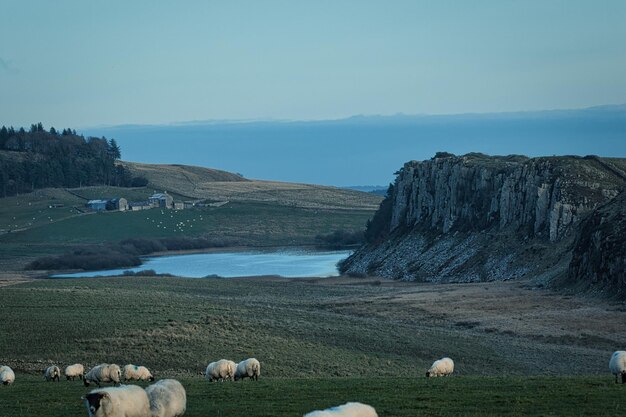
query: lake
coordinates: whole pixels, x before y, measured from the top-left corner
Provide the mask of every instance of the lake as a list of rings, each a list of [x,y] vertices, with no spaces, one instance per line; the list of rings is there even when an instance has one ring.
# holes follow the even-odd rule
[[[202,278],[216,275],[223,278],[268,275],[276,275],[284,277],[327,277],[339,275],[336,264],[350,255],[352,251],[328,251],[324,252],[284,250],[283,251],[265,252],[254,251],[244,252],[222,252],[152,257],[144,258],[141,266],[133,268],[126,268],[53,275],[52,278],[74,278],[121,275],[125,271],[139,272],[151,269],[160,274],[170,274],[190,278]]]

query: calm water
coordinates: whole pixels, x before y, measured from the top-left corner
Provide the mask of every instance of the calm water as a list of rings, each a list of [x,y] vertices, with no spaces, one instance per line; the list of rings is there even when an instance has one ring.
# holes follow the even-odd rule
[[[125,271],[132,271],[153,270],[157,272],[192,278],[201,278],[216,274],[221,277],[234,277],[268,275],[277,275],[285,277],[326,277],[338,275],[337,262],[349,256],[351,251],[314,252],[298,251],[279,251],[277,252],[245,252],[211,253],[144,258],[144,264],[135,268],[127,268],[69,274],[53,275],[54,278],[73,278],[120,275]]]

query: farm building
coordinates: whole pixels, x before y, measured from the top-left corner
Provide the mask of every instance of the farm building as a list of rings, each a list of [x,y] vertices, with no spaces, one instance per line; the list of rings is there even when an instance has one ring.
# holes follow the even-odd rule
[[[87,207],[93,210],[98,211],[104,211],[106,210],[107,202],[109,200],[103,200],[97,199],[95,200],[89,200],[86,204]]]
[[[153,207],[166,208],[168,209],[173,208],[173,197],[165,192],[163,193],[156,193],[151,196],[148,200]]]
[[[145,210],[153,208],[153,206],[147,201],[142,201],[138,202],[132,202],[128,203],[128,209],[132,211],[136,211]]]
[[[107,206],[107,210],[114,210],[125,211],[129,209],[128,201],[124,198],[116,198],[108,200]]]
[[[116,198],[112,199],[105,199],[89,200],[86,204],[87,207],[95,211],[113,211],[115,210],[124,211],[128,210],[128,201],[124,198]]]

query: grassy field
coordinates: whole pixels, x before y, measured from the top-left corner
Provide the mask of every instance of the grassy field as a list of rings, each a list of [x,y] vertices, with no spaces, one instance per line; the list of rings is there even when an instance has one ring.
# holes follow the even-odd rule
[[[598,377],[511,377],[456,377],[434,380],[422,378],[336,378],[290,379],[262,378],[258,382],[246,381],[231,383],[208,383],[199,376],[180,379],[187,390],[187,417],[222,416],[289,417],[300,416],[311,410],[342,404],[348,401],[360,401],[374,406],[380,417],[457,416],[617,416],[626,414],[625,387]],[[0,408],[4,417],[45,415],[70,417],[87,415],[80,398],[90,390],[77,381],[72,382],[46,383],[39,376],[29,375],[21,378],[11,387],[0,387]]]
[[[149,187],[127,188],[96,186],[73,189],[42,189],[26,194],[1,199],[0,210],[0,279],[9,270],[13,274],[38,257],[63,254],[78,246],[87,244],[116,243],[127,238],[200,237],[226,242],[227,246],[304,246],[315,244],[315,235],[331,233],[336,230],[361,231],[376,209],[382,197],[371,194],[324,186],[251,180],[243,180],[237,175],[200,167],[173,165],[153,165],[126,163],[142,172],[150,181]],[[169,192],[176,201],[199,200],[229,202],[221,207],[209,207],[180,211],[155,209],[139,212],[115,212],[97,213],[86,211],[85,204],[89,199],[123,197],[130,201],[144,201],[156,190]]]
[[[88,391],[77,382],[46,383],[39,377],[41,370],[53,363],[62,367],[78,361],[90,367],[100,362],[145,364],[160,378],[173,377],[181,379],[189,393],[189,416],[298,416],[309,410],[358,400],[375,406],[381,416],[524,415],[626,415],[626,386],[616,384],[606,368],[612,347],[603,330],[621,339],[626,323],[623,313],[608,305],[594,308],[595,303],[532,290],[510,283],[445,286],[416,285],[355,278],[321,279],[199,279],[131,277],[86,279],[40,280],[0,288],[0,363],[12,366],[18,375],[14,387],[0,387],[0,407],[3,416],[56,415],[85,415],[79,397]],[[236,361],[253,356],[263,363],[260,382],[208,383],[199,376],[208,362],[225,357]],[[446,355],[456,359],[455,377],[428,381],[423,375],[433,359]],[[552,323],[558,311],[571,322],[560,326],[560,332],[569,332],[569,325],[593,338],[570,337],[558,338]],[[522,330],[511,325],[530,309],[534,315]],[[472,316],[472,321],[459,321],[459,307]],[[554,337],[538,337],[543,330]]]
[[[273,245],[279,243],[311,244],[318,233],[328,233],[339,228],[351,230],[363,230],[372,212],[363,210],[346,210],[338,211],[295,208],[263,203],[230,203],[220,207],[212,207],[184,210],[166,210],[156,209],[133,212],[109,212],[77,217],[1,237],[1,241],[20,243],[54,244],[59,241],[70,244],[114,242],[133,237],[155,238],[159,237],[180,236],[188,237],[209,235],[218,237],[235,238],[255,244]]]
[[[335,230],[362,231],[373,211],[366,210],[334,210],[298,208],[266,203],[242,202],[233,202],[220,207],[210,207],[178,211],[157,209],[135,212],[118,212],[98,213],[58,219],[22,231],[0,235],[0,264],[5,270],[18,268],[34,258],[45,255],[65,253],[75,246],[87,244],[114,243],[133,237],[154,238],[177,236],[182,237],[205,237],[226,242],[229,246],[302,246],[314,244],[316,235],[330,233]]]

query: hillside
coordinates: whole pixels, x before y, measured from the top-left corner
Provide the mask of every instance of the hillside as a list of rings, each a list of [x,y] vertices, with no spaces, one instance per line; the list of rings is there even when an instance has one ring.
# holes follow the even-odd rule
[[[147,187],[125,187],[97,186],[77,188],[47,188],[0,199],[0,275],[20,270],[28,263],[43,256],[64,254],[87,245],[108,245],[132,238],[158,239],[163,238],[207,238],[217,246],[304,246],[317,244],[315,236],[329,234],[337,230],[362,231],[381,199],[372,194],[323,186],[250,180],[244,179],[235,174],[206,168],[178,165],[153,165],[122,162],[128,170],[148,179]],[[186,201],[220,202],[214,206],[206,205],[184,210],[151,210],[96,213],[85,208],[87,200],[122,197],[130,201],[144,201],[155,191],[167,191],[177,202]]]
[[[430,160],[407,162],[399,172],[391,194],[369,227],[369,243],[347,260],[343,267],[345,272],[378,274],[393,279],[441,282],[459,282],[505,280],[530,276],[546,284],[566,273],[571,255],[571,247],[581,220],[599,206],[614,198],[626,184],[626,175],[623,171],[624,160],[600,158],[593,156],[583,158],[575,156],[531,158],[520,156],[492,157],[481,154],[469,154],[462,156],[440,153]]]
[[[176,194],[185,199],[206,199],[214,201],[248,201],[274,203],[293,207],[374,210],[380,202],[380,196],[348,189],[317,185],[246,179],[237,174],[208,168],[184,165],[157,165],[128,162],[120,162],[135,175],[145,177],[148,181],[148,189],[165,190],[172,194]]]

